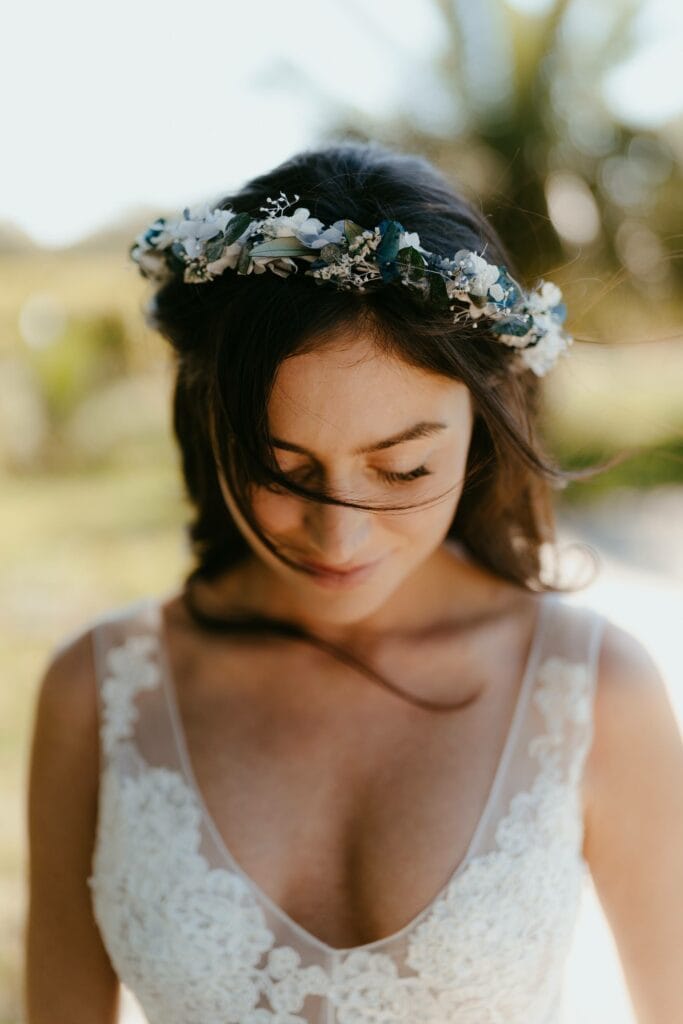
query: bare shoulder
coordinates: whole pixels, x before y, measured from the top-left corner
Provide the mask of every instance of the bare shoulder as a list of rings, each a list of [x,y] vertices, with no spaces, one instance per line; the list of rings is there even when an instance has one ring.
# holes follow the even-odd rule
[[[40,683],[36,711],[38,723],[52,732],[69,737],[72,745],[77,735],[96,732],[98,716],[97,694],[93,642],[93,626],[89,624],[63,637],[48,654]]]
[[[635,700],[638,693],[648,692],[664,684],[655,660],[647,646],[634,634],[616,624],[609,619],[605,619],[599,656],[597,699],[609,699],[614,690]]]
[[[29,897],[25,936],[25,964],[24,983],[28,1021],[115,1021],[119,985],[96,926],[87,881],[91,869],[97,818],[99,782],[98,700],[93,645],[93,626],[87,626],[61,640],[49,654],[38,689],[34,715],[28,791],[28,865]]]
[[[44,875],[50,876],[54,870],[44,871],[54,849],[59,849],[65,862],[67,849],[77,856],[81,869],[85,870],[93,839],[97,808],[100,769],[98,696],[92,642],[92,628],[88,626],[62,639],[50,652],[39,685],[34,710],[28,792],[28,815],[32,885],[40,889],[39,879]]]
[[[594,740],[589,760],[588,801],[584,855],[617,947],[638,1021],[683,1021],[683,989],[679,981],[683,953],[683,740],[681,726],[671,702],[667,683],[646,646],[632,634],[606,622],[596,684]]]
[[[38,687],[34,710],[31,753],[30,797],[34,806],[43,810],[57,779],[68,788],[74,785],[93,811],[96,803],[100,766],[99,733],[99,713],[93,641],[93,626],[88,624],[64,637],[48,653]]]
[[[653,723],[667,707],[672,712],[667,686],[659,667],[649,648],[631,632],[606,619],[604,624],[597,666],[595,701],[595,727],[594,748],[598,754],[608,752],[602,749],[608,743],[616,743],[628,727],[644,726],[649,720]]]
[[[607,619],[604,624],[596,671],[593,738],[585,769],[587,844],[597,858],[601,831],[600,824],[629,786],[635,800],[641,779],[661,764],[662,774],[669,768],[680,774],[683,757],[681,730],[672,705],[667,684],[651,651],[637,636]]]

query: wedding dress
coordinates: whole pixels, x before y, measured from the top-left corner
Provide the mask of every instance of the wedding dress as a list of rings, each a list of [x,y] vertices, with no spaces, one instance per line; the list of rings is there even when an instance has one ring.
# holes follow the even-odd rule
[[[101,936],[118,977],[135,996],[150,1024],[561,1024],[563,976],[588,867],[582,856],[581,776],[593,733],[593,702],[598,652],[605,619],[597,610],[566,602],[561,595],[544,594],[514,711],[488,795],[466,853],[436,896],[404,928],[382,939],[346,949],[332,947],[302,927],[260,889],[231,854],[208,811],[192,769],[170,668],[159,598],[144,598],[109,611],[95,619],[92,632],[97,672],[102,766],[96,840],[88,883]]]

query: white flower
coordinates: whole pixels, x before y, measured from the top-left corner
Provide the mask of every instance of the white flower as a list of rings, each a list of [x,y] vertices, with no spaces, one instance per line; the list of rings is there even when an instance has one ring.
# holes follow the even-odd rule
[[[224,210],[217,208],[212,210],[207,203],[204,203],[188,209],[189,216],[189,220],[184,223],[201,222],[207,225],[215,225],[221,232],[225,231],[226,226],[236,215],[233,210]]]
[[[420,244],[419,234],[415,232],[401,232],[399,236],[399,249],[406,247],[411,246],[423,252],[425,251]]]
[[[552,368],[561,352],[567,349],[572,342],[571,337],[556,329],[547,332],[538,342],[535,346],[522,349],[520,356],[524,364],[530,368],[538,376],[544,376],[546,372]]]
[[[308,209],[302,207],[295,210],[291,216],[284,216],[267,218],[264,222],[261,229],[263,234],[271,238],[282,237],[296,237],[305,243],[308,237],[318,238],[324,229],[323,223],[316,218],[312,218]]]
[[[314,218],[311,218],[296,230],[296,237],[300,239],[306,245],[313,248],[321,248],[328,243],[339,244],[344,240],[344,220],[338,221],[333,225],[321,231],[318,225],[322,226],[320,221]]]
[[[561,290],[554,283],[545,281],[541,286],[530,293],[527,299],[527,306],[531,312],[546,312],[561,302],[562,298]]]
[[[454,257],[457,263],[461,265],[463,270],[469,279],[468,290],[473,294],[479,296],[487,296],[489,287],[497,281],[499,276],[499,270],[497,266],[489,263],[476,253],[465,250],[459,250]]]
[[[211,211],[206,203],[203,206],[188,210],[189,218],[183,218],[167,229],[182,243],[189,258],[193,259],[197,256],[202,254],[204,242],[222,233],[235,214],[231,211],[227,211],[218,209]]]

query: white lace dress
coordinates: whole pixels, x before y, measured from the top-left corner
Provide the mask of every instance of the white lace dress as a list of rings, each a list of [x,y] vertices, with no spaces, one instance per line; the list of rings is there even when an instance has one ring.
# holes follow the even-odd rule
[[[110,611],[95,620],[93,632],[100,704],[102,770],[96,843],[89,881],[97,923],[117,976],[134,993],[150,1024],[559,1024],[562,1020],[564,970],[588,868],[582,856],[581,777],[591,738],[596,662],[605,618],[595,610],[544,594],[515,710],[487,799],[467,852],[433,900],[401,930],[381,940],[346,949],[332,948],[297,924],[258,887],[231,855],[209,814],[192,771],[170,671],[158,598],[147,598]]]

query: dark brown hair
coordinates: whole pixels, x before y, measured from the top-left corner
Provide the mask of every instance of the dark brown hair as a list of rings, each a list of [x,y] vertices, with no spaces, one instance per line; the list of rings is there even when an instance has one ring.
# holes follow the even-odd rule
[[[214,617],[199,609],[191,596],[194,581],[215,579],[247,556],[251,550],[225,505],[216,470],[219,465],[246,521],[269,550],[296,569],[261,530],[248,504],[249,484],[285,489],[308,500],[372,509],[296,484],[279,472],[268,433],[267,405],[278,367],[289,356],[324,343],[325,332],[362,325],[380,348],[417,367],[463,382],[471,392],[475,415],[462,493],[447,536],[460,543],[472,558],[495,575],[530,591],[573,589],[542,580],[542,546],[555,550],[555,527],[552,491],[604,469],[563,471],[544,449],[537,425],[542,383],[531,370],[518,371],[513,363],[516,352],[494,339],[483,317],[474,331],[470,322],[454,324],[451,314],[431,308],[399,282],[349,292],[294,272],[285,278],[268,271],[244,276],[228,270],[209,283],[185,284],[179,275],[157,288],[147,308],[147,320],[174,348],[176,367],[173,426],[180,449],[186,490],[195,511],[188,532],[196,564],[185,581],[184,600],[195,621],[206,629],[228,632],[272,632],[317,643],[393,689],[392,684],[339,648],[289,622],[251,615],[227,619]],[[368,228],[386,219],[398,220],[407,231],[417,232],[424,249],[449,256],[462,248],[486,252],[487,261],[505,265],[514,279],[521,280],[493,226],[425,159],[370,142],[342,141],[300,152],[272,170],[251,180],[238,192],[221,198],[212,205],[262,218],[261,206],[283,192],[327,225],[345,217]],[[445,708],[406,694],[412,702],[431,708]]]

